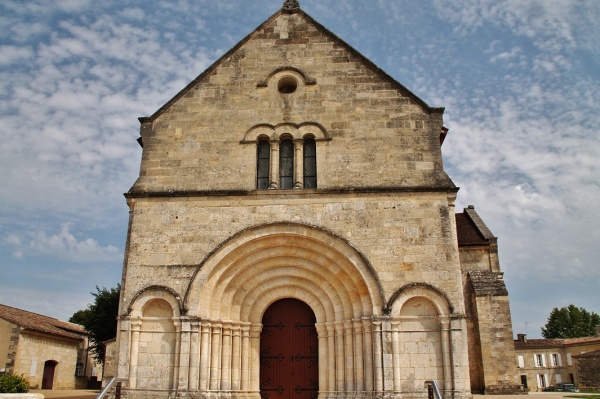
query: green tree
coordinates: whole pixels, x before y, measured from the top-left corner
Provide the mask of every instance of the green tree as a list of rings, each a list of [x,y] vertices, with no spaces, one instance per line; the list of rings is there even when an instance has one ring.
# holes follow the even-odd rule
[[[119,300],[120,290],[120,284],[115,288],[109,289],[96,287],[97,293],[91,293],[94,297],[94,303],[88,305],[87,309],[76,311],[69,320],[70,322],[82,325],[88,331],[90,343],[90,351],[96,361],[103,363],[105,349],[103,343],[116,337]]]
[[[550,314],[547,323],[541,330],[543,338],[573,338],[591,336],[596,335],[596,326],[600,326],[600,316],[593,312],[589,312],[583,308],[577,307],[571,304],[567,307],[553,309]]]

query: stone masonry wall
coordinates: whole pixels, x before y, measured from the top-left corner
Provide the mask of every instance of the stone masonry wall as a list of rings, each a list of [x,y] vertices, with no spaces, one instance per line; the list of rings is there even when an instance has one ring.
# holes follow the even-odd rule
[[[19,327],[0,318],[0,369],[8,373],[12,372],[14,366],[14,362],[20,328]]]
[[[31,334],[21,334],[15,364],[14,374],[23,374],[27,378],[32,389],[39,389],[42,384],[42,380],[44,369],[44,363],[49,360],[58,362],[55,369],[53,389],[75,389],[75,373],[77,358],[78,342],[55,339]]]
[[[246,133],[259,124],[274,126],[286,123],[298,126],[310,122],[322,127],[331,140],[317,142],[318,188],[453,186],[443,170],[439,137],[442,126],[441,111],[431,111],[408,94],[400,91],[391,80],[380,75],[337,41],[319,30],[300,14],[283,14],[255,34],[232,54],[150,122],[142,126],[144,149],[140,177],[131,191],[136,192],[219,190],[251,190],[255,188],[256,144],[240,144]],[[303,73],[292,73],[298,79],[298,90],[288,95],[277,91],[278,70],[292,68]]]
[[[453,235],[443,221],[449,217],[446,194],[381,194],[340,196],[316,195],[308,197],[290,191],[288,196],[267,192],[252,198],[245,197],[178,199],[166,201],[139,198],[133,202],[133,224],[130,238],[126,276],[128,284],[123,289],[125,306],[143,288],[154,285],[168,286],[183,297],[193,273],[205,257],[219,245],[241,230],[275,221],[286,221],[318,226],[346,239],[365,255],[377,272],[388,298],[401,286],[414,282],[427,282],[446,292],[459,313],[463,310],[462,292]]]

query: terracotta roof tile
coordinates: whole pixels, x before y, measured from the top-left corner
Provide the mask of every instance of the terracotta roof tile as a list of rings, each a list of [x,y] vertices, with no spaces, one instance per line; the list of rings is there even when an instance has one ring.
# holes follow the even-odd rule
[[[577,355],[573,355],[574,358],[591,358],[600,357],[600,350],[597,350],[595,351],[583,353]]]
[[[554,347],[560,347],[573,345],[577,345],[589,343],[600,343],[600,337],[596,336],[591,336],[589,337],[574,338],[560,339],[528,339],[524,342],[518,340],[514,340],[516,348],[531,348]]]
[[[26,330],[36,331],[66,338],[81,340],[83,339],[83,335],[87,335],[85,329],[80,325],[63,321],[57,319],[23,310],[0,304],[0,318],[18,326]]]

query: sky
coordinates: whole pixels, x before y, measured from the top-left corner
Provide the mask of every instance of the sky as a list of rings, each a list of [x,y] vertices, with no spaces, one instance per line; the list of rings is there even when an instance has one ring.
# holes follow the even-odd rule
[[[600,124],[600,0],[300,0],[301,8],[433,107],[445,107],[444,121],[449,133],[443,147],[445,169],[458,187],[457,212],[472,204],[499,241],[500,263],[509,293],[514,332],[538,339],[552,309],[572,304],[600,314],[600,211],[596,208],[600,194],[600,147],[597,134]],[[151,115],[234,45],[282,7],[283,0],[177,0],[171,1],[1,0],[0,13],[0,303],[65,320],[92,301],[96,287],[113,288],[120,282],[129,211],[123,196],[137,179],[141,157],[138,117]]]

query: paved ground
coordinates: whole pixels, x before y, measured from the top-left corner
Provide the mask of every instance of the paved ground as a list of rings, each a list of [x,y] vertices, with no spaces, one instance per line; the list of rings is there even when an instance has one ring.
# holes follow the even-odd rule
[[[39,393],[45,396],[45,398],[58,399],[68,398],[69,399],[95,399],[100,391],[98,390],[30,390],[29,393]]]
[[[95,399],[100,391],[97,390],[31,390],[30,393],[40,393],[49,399]],[[528,396],[522,395],[473,395],[473,399],[561,399],[567,396],[582,395],[577,393],[551,392],[531,392]]]

